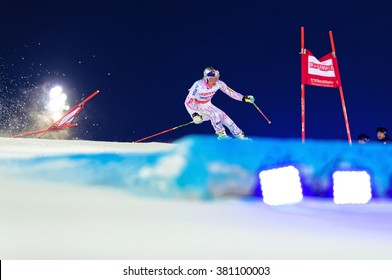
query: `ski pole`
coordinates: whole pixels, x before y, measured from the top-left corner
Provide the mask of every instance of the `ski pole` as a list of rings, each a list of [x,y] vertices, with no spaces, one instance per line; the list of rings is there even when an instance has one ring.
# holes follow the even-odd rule
[[[269,124],[271,124],[271,122],[261,110],[255,103],[252,103],[255,107],[266,120],[268,123]]]
[[[194,123],[194,121],[193,121],[183,124],[180,125],[163,131],[146,137],[133,142],[133,143],[137,143],[150,138],[166,133],[182,127],[189,125]]]

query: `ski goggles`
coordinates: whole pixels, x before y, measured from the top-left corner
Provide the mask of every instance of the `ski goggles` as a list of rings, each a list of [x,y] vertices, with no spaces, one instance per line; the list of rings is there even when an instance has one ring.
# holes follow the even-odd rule
[[[217,70],[213,70],[209,72],[208,72],[206,76],[208,78],[215,78],[219,79],[220,75],[219,71]]]

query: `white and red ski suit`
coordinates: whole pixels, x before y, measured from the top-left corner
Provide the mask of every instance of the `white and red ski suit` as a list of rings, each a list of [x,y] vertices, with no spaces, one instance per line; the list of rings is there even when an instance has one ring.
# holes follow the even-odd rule
[[[197,113],[203,117],[203,121],[210,120],[213,127],[216,133],[218,134],[225,130],[224,126],[226,126],[234,136],[238,136],[242,133],[241,129],[234,123],[226,113],[211,103],[211,99],[219,89],[232,98],[241,102],[244,96],[241,94],[228,87],[223,81],[219,80],[215,85],[211,87],[204,79],[202,79],[195,82],[190,89],[185,101],[185,106],[189,114],[192,116],[193,113]]]

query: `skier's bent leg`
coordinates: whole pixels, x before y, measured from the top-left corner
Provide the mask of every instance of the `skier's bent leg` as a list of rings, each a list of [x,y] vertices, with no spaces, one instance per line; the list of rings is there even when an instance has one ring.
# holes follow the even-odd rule
[[[220,139],[229,138],[226,133],[224,125],[225,125],[224,118],[225,114],[222,110],[211,104],[210,105],[203,108],[203,113],[208,116],[208,119],[210,119],[212,125],[219,140]],[[204,120],[204,115],[203,118]]]
[[[223,122],[222,120],[223,125],[227,127],[230,131],[233,136],[238,137],[242,136],[244,135],[242,131],[234,122],[230,117],[223,112],[223,117],[222,115]]]

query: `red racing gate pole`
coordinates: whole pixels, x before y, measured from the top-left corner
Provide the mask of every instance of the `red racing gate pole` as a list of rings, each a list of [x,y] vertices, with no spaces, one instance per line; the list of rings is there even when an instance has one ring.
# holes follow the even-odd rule
[[[341,84],[339,85],[339,89],[341,101],[344,117],[346,130],[349,144],[351,145],[352,143],[351,135],[350,130],[347,112],[344,98],[343,91]],[[329,31],[331,45],[332,51],[332,56],[335,61],[336,65],[337,66],[337,62],[335,48],[332,32],[333,31]],[[334,69],[339,72],[338,67],[335,67],[338,69]]]
[[[302,142],[305,142],[305,86],[302,81],[302,77],[301,80],[301,130]],[[304,40],[304,27],[301,27],[301,55],[304,55],[305,53]],[[301,67],[303,68],[304,66],[302,60],[304,59],[301,59]],[[304,70],[305,69],[301,69],[301,76]]]

